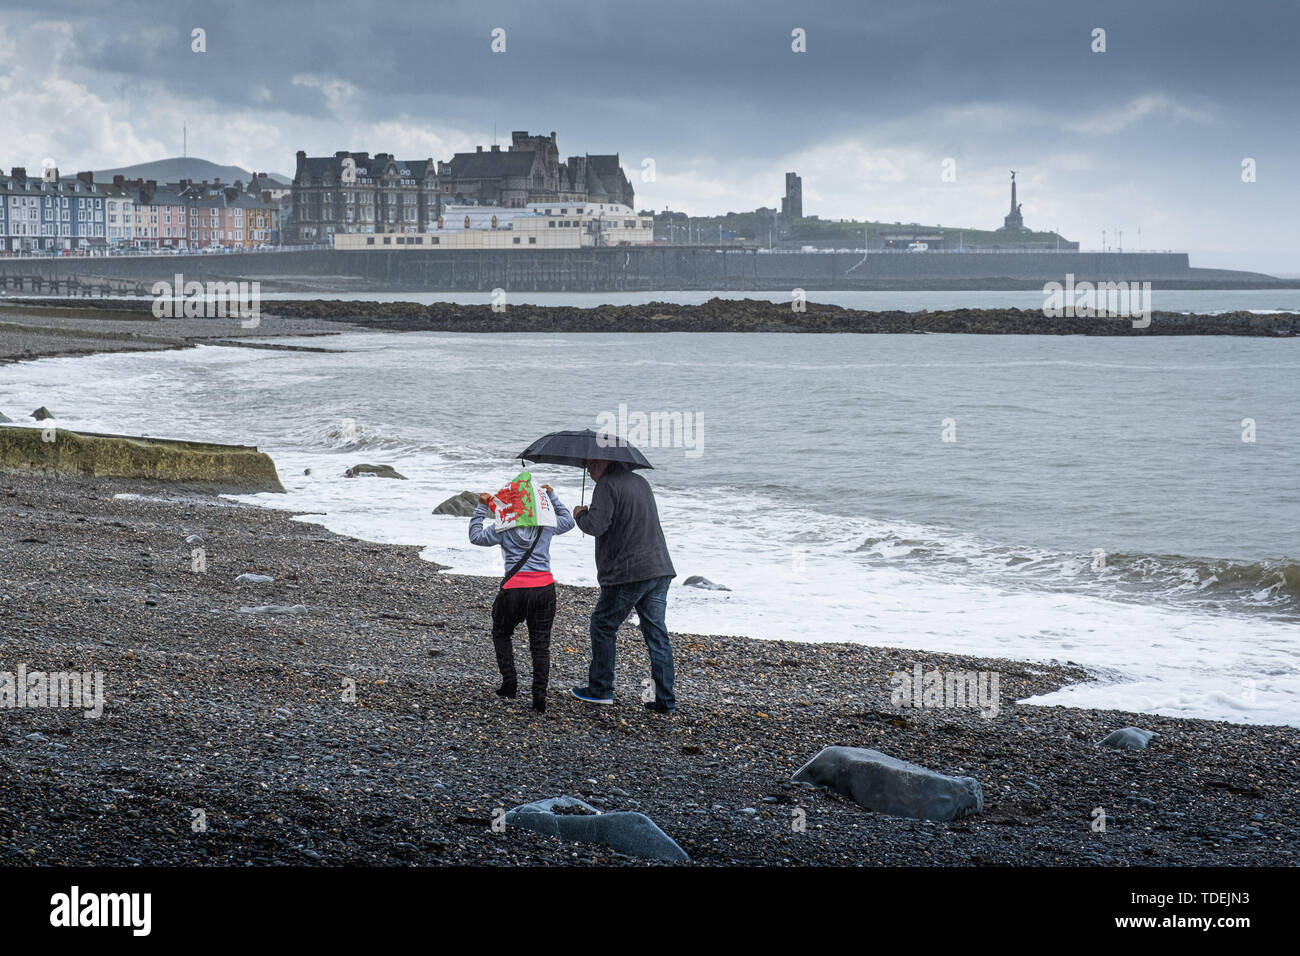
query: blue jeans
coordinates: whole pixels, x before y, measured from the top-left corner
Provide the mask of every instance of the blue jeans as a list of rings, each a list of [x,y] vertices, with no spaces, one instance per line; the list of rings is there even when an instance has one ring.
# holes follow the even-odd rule
[[[670,709],[675,709],[673,656],[665,621],[667,595],[672,576],[666,576],[632,583],[601,587],[597,602],[591,616],[589,632],[592,646],[592,659],[589,669],[589,686],[592,691],[613,695],[614,673],[617,631],[635,607],[640,619],[640,628],[648,649],[657,702]]]

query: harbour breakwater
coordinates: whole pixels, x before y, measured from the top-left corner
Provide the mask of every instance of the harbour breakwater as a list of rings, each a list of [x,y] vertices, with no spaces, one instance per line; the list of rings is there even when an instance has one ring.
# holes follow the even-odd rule
[[[0,291],[19,293],[88,295],[102,289],[125,295],[180,274],[201,281],[262,281],[267,292],[374,290],[407,291],[519,291],[760,290],[801,288],[807,290],[1031,290],[1073,274],[1079,281],[1147,281],[1156,289],[1289,288],[1298,284],[1260,273],[1191,268],[1186,253],[968,252],[892,253],[770,251],[751,247],[654,245],[647,246],[532,250],[463,250],[383,249],[356,251],[315,249],[216,255],[156,255],[0,260]]]

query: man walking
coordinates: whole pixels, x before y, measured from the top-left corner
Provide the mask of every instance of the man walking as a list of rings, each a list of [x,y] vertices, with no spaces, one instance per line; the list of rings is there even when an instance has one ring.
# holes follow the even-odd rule
[[[577,507],[572,511],[579,529],[595,538],[595,560],[600,593],[590,621],[592,652],[588,684],[571,691],[576,698],[594,704],[613,704],[616,633],[633,609],[637,611],[650,658],[656,698],[643,706],[664,715],[675,712],[673,655],[665,622],[666,601],[670,583],[675,574],[659,519],[654,494],[647,481],[622,463],[590,459],[586,464],[588,474],[596,483],[590,507]]]

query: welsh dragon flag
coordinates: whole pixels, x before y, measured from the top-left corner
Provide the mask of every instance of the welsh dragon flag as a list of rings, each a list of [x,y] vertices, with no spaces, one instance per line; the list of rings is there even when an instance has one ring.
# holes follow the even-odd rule
[[[530,472],[524,471],[506,486],[498,491],[489,501],[489,507],[495,517],[494,527],[497,531],[518,527],[555,527],[557,522],[555,513],[547,495],[536,485]]]

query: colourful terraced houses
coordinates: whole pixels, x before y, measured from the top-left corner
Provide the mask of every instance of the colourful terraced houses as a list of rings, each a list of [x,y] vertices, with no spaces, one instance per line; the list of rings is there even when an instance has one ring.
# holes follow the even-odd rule
[[[24,168],[15,166],[7,177],[0,172],[0,254],[97,254],[115,250],[147,252],[169,249],[199,249],[215,246],[246,249],[279,243],[280,205],[260,178],[246,188],[239,181],[231,185],[185,182],[160,185],[152,181],[114,179],[112,183],[96,183],[92,173],[82,172],[71,178],[60,177],[56,168],[46,169],[38,176],[29,176]]]
[[[7,177],[0,173],[0,200],[5,208],[0,231],[0,252],[31,251],[55,251],[100,248],[107,246],[105,222],[107,197],[103,189],[94,183],[91,174],[83,173],[73,178],[61,178],[55,168],[43,170],[40,176],[29,176],[23,167],[15,167]]]

